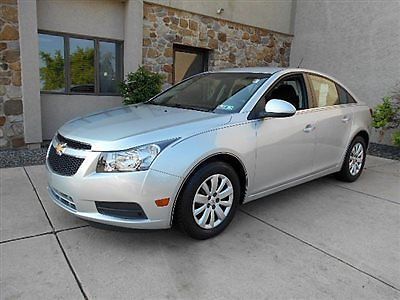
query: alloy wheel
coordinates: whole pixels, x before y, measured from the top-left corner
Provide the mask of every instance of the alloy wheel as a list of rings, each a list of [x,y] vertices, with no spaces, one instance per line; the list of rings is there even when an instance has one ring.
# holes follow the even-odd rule
[[[212,229],[221,224],[228,215],[232,207],[234,196],[234,191],[233,186],[228,177],[222,174],[214,174],[203,181],[197,190],[193,200],[192,211],[194,219],[199,226],[204,229]]]
[[[352,176],[356,176],[360,171],[363,165],[364,155],[364,151],[363,146],[361,143],[357,142],[358,143],[355,143],[350,153],[349,162],[349,171]]]

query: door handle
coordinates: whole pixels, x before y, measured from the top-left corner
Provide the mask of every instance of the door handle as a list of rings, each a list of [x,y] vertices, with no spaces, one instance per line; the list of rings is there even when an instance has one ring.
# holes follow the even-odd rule
[[[311,124],[309,124],[302,130],[307,133],[308,133],[312,132],[315,128],[315,126]]]
[[[350,121],[351,118],[349,116],[345,115],[342,119],[342,122],[346,123]]]

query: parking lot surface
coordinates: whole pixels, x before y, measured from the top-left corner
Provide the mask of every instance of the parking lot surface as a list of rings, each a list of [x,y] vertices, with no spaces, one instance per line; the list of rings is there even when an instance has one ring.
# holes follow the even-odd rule
[[[44,165],[25,167],[0,169],[1,208],[0,245],[0,299],[230,299],[333,299],[400,299],[400,162],[369,156],[364,173],[356,183],[337,182],[331,175],[241,206],[232,224],[218,237],[204,241],[193,240],[176,230],[142,231],[93,226],[68,214],[54,204],[47,194],[45,169]]]

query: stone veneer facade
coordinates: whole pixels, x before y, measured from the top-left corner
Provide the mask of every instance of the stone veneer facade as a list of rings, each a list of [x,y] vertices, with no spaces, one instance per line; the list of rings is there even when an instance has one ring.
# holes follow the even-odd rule
[[[164,73],[168,83],[172,84],[173,76],[173,45],[177,44],[203,48],[210,50],[208,66],[209,71],[232,67],[277,66],[288,66],[292,36],[271,31],[264,29],[223,20],[149,3],[144,3],[143,26],[143,65],[153,72]]]
[[[21,74],[20,51],[19,37],[18,16],[17,0],[1,0],[0,3],[0,148],[17,148],[25,145],[23,135],[24,135],[23,120],[23,107],[21,93]]]

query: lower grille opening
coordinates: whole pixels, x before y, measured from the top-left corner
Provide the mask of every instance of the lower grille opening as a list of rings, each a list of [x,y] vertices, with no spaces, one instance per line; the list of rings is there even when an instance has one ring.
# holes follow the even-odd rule
[[[97,211],[101,214],[114,217],[128,219],[133,219],[137,220],[148,219],[144,212],[140,205],[136,203],[118,202],[101,202],[95,201]]]
[[[56,190],[50,187],[49,188],[49,189],[55,200],[64,205],[75,211],[76,211],[76,207],[74,202],[72,198],[71,197]]]

